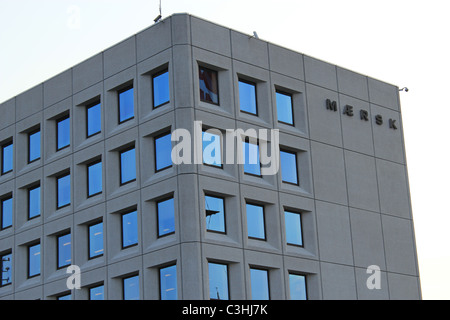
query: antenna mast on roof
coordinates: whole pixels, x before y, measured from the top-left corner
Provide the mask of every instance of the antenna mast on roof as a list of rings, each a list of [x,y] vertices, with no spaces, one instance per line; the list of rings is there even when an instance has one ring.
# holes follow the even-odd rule
[[[159,2],[159,14],[154,20],[155,24],[156,23],[162,18],[161,1],[161,0]]]

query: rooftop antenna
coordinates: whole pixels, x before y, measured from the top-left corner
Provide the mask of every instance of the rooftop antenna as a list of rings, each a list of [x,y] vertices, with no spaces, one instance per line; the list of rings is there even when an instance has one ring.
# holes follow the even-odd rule
[[[162,16],[161,4],[161,0],[159,2],[159,14],[154,20],[155,24],[156,23],[160,20],[161,20]]]

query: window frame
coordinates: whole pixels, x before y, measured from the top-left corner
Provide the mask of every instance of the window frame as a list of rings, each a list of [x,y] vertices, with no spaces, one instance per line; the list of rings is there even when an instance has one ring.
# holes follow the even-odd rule
[[[41,132],[40,128],[38,128],[28,132],[28,151],[27,160],[28,164],[38,161],[41,159],[41,143],[42,145],[41,136]],[[32,159],[30,159],[31,155],[31,137],[39,132],[39,157]]]
[[[152,83],[151,82],[152,92],[152,105],[153,109],[156,109],[170,103],[170,76],[168,67],[165,68],[151,75]],[[156,78],[166,73],[167,73],[168,79],[168,83],[167,83],[169,90],[169,99],[166,101],[157,105],[155,105],[155,81],[154,83],[155,78]]]
[[[71,175],[70,171],[69,171],[56,176],[56,208],[57,210],[70,206],[72,202],[72,198],[71,195],[72,191],[71,184],[72,180],[70,176],[72,176]],[[59,189],[59,183],[60,179],[67,177],[68,175],[70,180],[69,183],[69,202],[61,206],[59,204],[59,198],[60,194]]]
[[[1,147],[1,170],[0,175],[5,175],[9,173],[13,172],[14,168],[14,146],[13,141],[14,140],[10,139],[9,140],[2,144]],[[10,145],[12,149],[11,153],[12,155],[11,164],[11,169],[4,171],[5,161],[5,148],[9,147]]]
[[[266,214],[265,205],[256,202],[250,201],[246,201],[246,208],[247,228],[247,238],[249,239],[263,241],[267,241],[267,234],[265,216]],[[247,205],[255,206],[263,208],[262,209],[262,217],[263,227],[264,237],[262,238],[251,236],[249,235],[248,224],[248,214]]]
[[[299,186],[300,184],[299,173],[298,153],[294,151],[290,151],[286,149],[280,148],[280,168],[281,182],[284,183],[296,186]],[[281,153],[284,153],[294,155],[295,159],[295,165],[296,179],[296,183],[289,181],[287,181],[283,180],[283,171],[281,157]]]
[[[287,125],[295,127],[295,122],[294,107],[293,94],[286,91],[280,90],[281,89],[276,89],[275,92],[276,96],[275,97],[275,104],[277,100],[277,94],[285,95],[290,97],[291,103],[290,105],[292,118],[292,123],[287,122],[279,120],[278,113],[278,104],[276,104],[277,106],[277,122]]]
[[[103,256],[104,254],[104,224],[103,220],[98,220],[87,225],[88,245],[88,260],[90,260],[98,258]],[[101,224],[102,226],[102,252],[99,254],[92,256],[91,255],[91,236],[90,231],[92,226],[93,227],[98,225]]]
[[[171,158],[171,164],[169,165],[158,169],[157,166],[157,140],[164,137],[168,135],[171,136],[171,132],[169,131],[165,131],[165,132],[158,135],[154,137],[153,149],[154,157],[154,162],[155,168],[154,166],[155,173],[157,173],[170,168],[173,167],[173,163]],[[172,142],[170,138],[171,148],[172,151]]]
[[[56,236],[56,261],[56,269],[59,270],[71,265],[72,261],[72,235],[69,229],[67,232],[61,233]],[[61,251],[60,253],[62,247],[60,247],[60,240],[67,235],[70,235],[70,262],[66,263],[67,264],[60,265],[60,260],[59,262]]]
[[[135,208],[126,211],[120,214],[121,218],[121,248],[122,250],[133,247],[139,245],[139,233],[138,216],[138,212],[137,208]],[[124,220],[124,216],[134,213],[136,214],[136,231],[137,237],[136,242],[128,245],[124,246]]]
[[[119,125],[131,120],[135,118],[135,107],[134,98],[135,94],[134,89],[134,84],[132,83],[130,84],[125,86],[117,91],[117,103],[118,109],[117,107],[118,117],[118,123]],[[133,114],[131,117],[121,120],[121,110],[120,95],[130,90],[133,90],[133,104],[132,108],[133,110]]]
[[[130,146],[120,150],[119,153],[119,178],[120,186],[122,186],[132,182],[137,181],[137,175],[136,154],[136,150],[135,145],[131,145],[133,146]],[[122,180],[122,175],[123,171],[122,166],[122,155],[127,152],[132,151],[130,150],[134,150],[135,159],[134,164],[135,172],[135,176],[133,179],[125,181],[124,183]]]
[[[99,99],[93,102],[88,104],[85,108],[86,126],[86,139],[87,139],[96,135],[100,134],[102,131],[102,115],[102,107],[101,100]],[[100,124],[100,130],[95,132],[91,134],[89,134],[89,110],[98,106],[99,106],[100,110],[100,120],[99,118]]]
[[[285,240],[287,245],[292,246],[304,248],[303,226],[302,215],[303,213],[301,212],[288,209],[284,208],[283,213],[284,211],[285,229]],[[296,214],[299,216],[300,228],[300,240],[301,244],[292,243],[288,242],[287,235],[288,232],[286,231],[288,230],[286,224],[286,212],[290,213],[291,214]]]
[[[86,165],[86,175],[87,181],[86,188],[87,198],[90,198],[103,193],[103,166],[102,159],[100,158],[96,160],[94,160]],[[101,172],[100,178],[101,190],[94,193],[90,194],[90,187],[89,189],[91,179],[90,176],[90,168],[95,165],[97,165],[100,164],[100,174]]]
[[[1,196],[0,199],[0,231],[6,230],[10,228],[14,225],[14,205],[13,194],[11,193]],[[4,214],[3,207],[3,203],[6,201],[8,201],[11,200],[11,224],[5,227],[3,227]]]
[[[240,78],[238,78],[239,106],[239,111],[243,113],[258,117],[259,116],[258,107],[257,88],[257,83],[253,81],[238,77]],[[244,83],[245,84],[250,85],[254,87],[255,103],[255,113],[248,111],[244,110],[243,111],[241,107],[240,82]]]
[[[157,223],[156,221],[157,233],[157,238],[160,238],[172,235],[173,233],[174,235],[176,231],[175,228],[175,199],[173,195],[171,195],[160,199],[156,201],[155,206],[156,204],[156,215]],[[166,201],[170,201],[168,200],[173,200],[173,218],[174,230],[163,234],[160,234],[159,226],[160,227],[159,223],[160,219],[159,204]]]
[[[218,71],[205,66],[199,64],[198,67],[198,71],[199,91],[199,98],[201,102],[203,102],[214,105],[219,106],[220,104],[220,92],[219,87],[220,89],[219,82],[219,73]],[[201,71],[202,69],[206,71],[214,73],[216,75],[217,89],[217,103],[215,102],[202,99],[200,84],[200,79]]]
[[[38,183],[36,183],[27,188],[27,217],[28,221],[40,217],[42,213],[41,210],[42,203],[41,202],[41,185],[39,181]],[[30,197],[31,191],[38,189],[36,188],[39,188],[39,214],[37,215],[31,216],[31,195]]]
[[[66,115],[60,117],[56,119],[56,152],[63,150],[70,147],[71,143],[71,131],[70,118],[70,114],[66,114]],[[59,124],[68,119],[69,127],[68,131],[69,130],[68,134],[69,136],[69,143],[61,147],[59,145],[59,137],[60,133]]]

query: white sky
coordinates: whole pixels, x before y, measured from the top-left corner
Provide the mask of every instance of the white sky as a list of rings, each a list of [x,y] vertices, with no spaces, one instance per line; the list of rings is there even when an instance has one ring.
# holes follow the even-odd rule
[[[450,87],[450,47],[448,43],[450,27],[450,2],[446,0],[307,0],[162,0],[162,12],[164,17],[180,12],[186,12],[248,34],[256,30],[260,38],[401,87],[406,86],[411,90],[401,93],[402,113],[417,246],[423,299],[450,299],[450,278],[446,274],[450,268],[450,211],[445,201],[450,189],[444,181],[450,181],[450,170],[446,149],[449,124],[446,115],[450,100],[445,97]],[[0,102],[7,100],[151,25],[159,10],[159,0],[0,0]],[[77,15],[72,6],[79,9],[79,26],[73,18]]]

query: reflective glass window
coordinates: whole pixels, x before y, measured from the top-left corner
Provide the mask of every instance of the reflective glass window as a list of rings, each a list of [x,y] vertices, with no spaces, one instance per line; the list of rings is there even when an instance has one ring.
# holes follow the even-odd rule
[[[57,150],[59,150],[68,147],[70,144],[70,117],[66,116],[57,121]]]
[[[298,184],[297,161],[297,154],[294,152],[280,151],[280,162],[282,181],[285,182],[293,184]]]
[[[41,248],[40,243],[36,244],[35,244],[28,247],[28,277],[31,277],[39,275],[41,270]]]
[[[289,283],[290,299],[293,300],[307,300],[306,281],[306,279],[304,275],[293,274],[289,274]]]
[[[103,222],[99,222],[91,225],[88,227],[89,235],[89,259],[94,258],[100,256],[102,256],[104,251],[103,246]]]
[[[155,154],[156,166],[155,170],[158,171],[165,169],[172,166],[172,162],[171,153],[172,151],[171,134],[169,133],[155,138]]]
[[[160,294],[161,300],[177,300],[177,269],[175,264],[171,266],[165,267],[160,269]]]
[[[200,100],[206,102],[214,104],[219,104],[218,80],[218,75],[217,71],[211,70],[207,68],[200,66],[199,69],[199,80],[200,96]]]
[[[248,237],[258,239],[265,239],[264,213],[264,207],[259,205],[251,204],[247,203],[246,206],[247,221]]]
[[[221,146],[221,135],[213,133],[209,131],[202,131],[202,147],[203,163],[209,165],[218,167],[222,167]]]
[[[164,71],[154,75],[152,79],[153,83],[153,104],[154,108],[158,107],[169,102],[170,100],[169,78],[169,74],[168,69]]]
[[[59,236],[57,239],[58,253],[58,268],[61,268],[67,266],[71,264],[71,235],[72,234],[68,233],[67,234]]]
[[[302,234],[301,219],[301,214],[299,213],[292,212],[284,210],[285,216],[286,239],[286,241],[289,244],[303,246]]]
[[[246,142],[243,142],[243,154],[244,160],[243,158],[244,168],[244,173],[254,175],[260,176],[261,174],[260,157],[259,150],[259,146],[260,145],[244,141]]]
[[[11,142],[2,146],[2,169],[0,173],[5,174],[13,170],[13,143]]]
[[[1,230],[11,227],[13,222],[13,200],[12,196],[10,196],[0,200],[1,204],[1,209],[0,207],[1,213]]]
[[[102,192],[102,162],[98,161],[87,166],[88,188],[88,197],[98,194]]]
[[[123,299],[126,300],[139,300],[139,294],[140,296],[139,289],[139,276],[138,275],[129,277],[123,279]]]
[[[57,208],[61,208],[70,204],[71,200],[70,179],[70,174],[66,174],[66,175],[58,177],[57,180]]]
[[[11,253],[7,253],[0,256],[0,264],[1,278],[0,287],[3,286],[7,285],[12,283],[12,255]]]
[[[101,132],[101,105],[100,103],[96,103],[86,108],[87,128],[87,137],[89,137],[98,133]]]
[[[98,285],[100,286],[91,287],[89,290],[89,300],[104,300],[104,285]]]
[[[119,100],[119,123],[121,123],[128,120],[133,118],[134,116],[134,91],[133,87],[129,87],[127,88],[122,90],[118,92]]]
[[[174,198],[169,198],[171,199],[162,200],[157,203],[158,227],[158,236],[168,235],[175,232],[175,223],[174,202]]]
[[[253,300],[269,300],[269,276],[267,270],[251,268],[250,270],[251,282],[251,292]]]
[[[28,134],[28,147],[29,147],[28,151],[28,155],[29,157],[27,161],[32,162],[39,159],[40,158],[41,144],[41,137],[40,130],[36,131],[34,131]]]
[[[206,221],[206,229],[209,231],[213,231],[225,233],[225,215],[224,200],[223,198],[205,195],[205,199]]]
[[[28,218],[31,219],[40,216],[41,212],[41,190],[40,186],[34,186],[36,187],[29,188],[28,191]]]
[[[209,278],[209,287],[210,299],[219,300],[229,300],[228,279],[228,267],[226,264],[222,264],[209,262],[208,264]]]
[[[256,88],[256,84],[252,82],[241,80],[239,80],[239,89],[240,109],[241,111],[252,114],[257,115],[257,109]]]
[[[293,110],[292,103],[292,95],[290,94],[277,91],[276,94],[276,101],[277,109],[278,121],[284,123],[292,125],[294,124]]]
[[[121,184],[123,184],[136,180],[136,161],[135,148],[131,148],[120,152],[120,176],[121,174],[120,180]]]
[[[133,212],[126,213],[122,215],[122,248],[124,248],[132,246],[137,244],[138,242],[138,232],[137,215],[137,211],[131,211]]]

